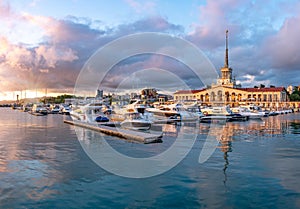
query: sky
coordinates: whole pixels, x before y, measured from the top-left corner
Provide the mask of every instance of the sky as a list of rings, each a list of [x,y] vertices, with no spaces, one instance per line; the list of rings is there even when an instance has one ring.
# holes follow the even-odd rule
[[[0,0],[0,100],[15,99],[17,94],[26,97],[68,93],[73,93],[78,76],[94,54],[112,42],[126,36],[139,33],[152,32],[166,34],[186,41],[197,47],[218,71],[224,64],[225,42],[225,31],[229,29],[229,64],[238,83],[245,87],[252,87],[259,84],[279,86],[300,85],[300,19],[300,0],[222,0],[218,1],[212,0],[114,0],[107,1],[101,0],[96,1],[82,0]],[[129,57],[125,57],[113,66],[99,87],[105,90],[152,87],[174,91],[182,88],[201,89],[204,85],[186,65],[175,59],[157,54],[144,54]],[[115,53],[121,53],[124,49],[118,49]],[[104,58],[101,62],[108,61]],[[167,73],[165,69],[171,69]],[[106,56],[115,56],[112,54]]]

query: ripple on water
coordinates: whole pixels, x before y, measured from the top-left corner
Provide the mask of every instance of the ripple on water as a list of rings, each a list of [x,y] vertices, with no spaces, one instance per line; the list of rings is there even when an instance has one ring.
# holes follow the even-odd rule
[[[123,140],[116,140],[112,137],[107,138],[110,144],[125,154],[129,153],[133,156],[152,156],[169,148],[174,142],[180,131],[190,131],[195,129],[199,132],[195,144],[186,158],[172,169],[161,175],[145,179],[131,179],[119,177],[105,171],[92,162],[83,150],[72,127],[63,123],[63,119],[68,116],[56,115],[50,115],[43,117],[37,117],[26,113],[0,108],[0,208],[94,208],[98,207],[117,208],[243,208],[251,207],[266,208],[299,208],[300,196],[299,185],[300,167],[299,114],[265,118],[261,121],[252,121],[237,123],[227,123],[223,126],[216,126],[212,130],[208,124],[200,124],[198,128],[185,126],[179,127],[169,125],[165,127],[166,132],[163,139],[164,143],[148,145],[129,143]],[[206,162],[200,164],[198,160],[208,133],[220,138],[219,145]],[[101,140],[97,138],[95,133],[88,131],[86,141],[88,145],[101,146]],[[181,143],[178,147],[178,153],[187,147]]]

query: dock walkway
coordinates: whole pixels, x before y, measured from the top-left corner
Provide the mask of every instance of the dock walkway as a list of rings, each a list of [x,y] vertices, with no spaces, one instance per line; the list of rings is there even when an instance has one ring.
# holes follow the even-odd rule
[[[119,128],[95,124],[89,124],[82,122],[78,121],[64,120],[64,124],[65,123],[85,128],[110,135],[119,137],[147,144],[150,143],[162,142],[162,134],[154,134],[136,131],[123,129]]]

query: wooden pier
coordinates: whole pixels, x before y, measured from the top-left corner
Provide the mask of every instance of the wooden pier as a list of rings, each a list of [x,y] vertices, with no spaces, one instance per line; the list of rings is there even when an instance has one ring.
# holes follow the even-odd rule
[[[162,142],[162,134],[158,135],[159,134],[154,134],[137,131],[129,130],[113,127],[111,127],[103,125],[93,124],[89,124],[82,122],[78,121],[64,120],[64,124],[65,123],[77,126],[99,132],[109,135],[115,136],[129,140],[131,140],[139,142],[146,144],[151,143],[157,143]]]

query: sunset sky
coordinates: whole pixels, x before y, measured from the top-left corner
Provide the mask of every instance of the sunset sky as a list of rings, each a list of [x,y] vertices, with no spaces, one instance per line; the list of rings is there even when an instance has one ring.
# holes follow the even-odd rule
[[[229,63],[237,80],[244,87],[248,87],[261,84],[279,86],[300,85],[300,0],[267,0],[263,1],[253,0],[191,0],[187,1],[181,0],[112,0],[108,1],[70,0],[0,0],[0,100],[11,99],[16,95],[26,91],[28,96],[41,95],[47,88],[47,94],[56,93],[72,93],[78,74],[91,55],[106,44],[126,35],[144,32],[155,32],[166,33],[189,41],[196,46],[208,57],[217,70],[224,65],[225,30],[229,29]],[[139,56],[117,64],[116,76],[121,77],[132,68],[137,69],[154,67],[159,68],[172,66],[174,71],[182,71],[184,67],[168,59],[154,56]],[[191,88],[198,89],[201,85],[186,75],[182,77]],[[113,82],[123,82],[112,74],[108,83],[107,89],[114,86]],[[158,66],[156,60],[163,60],[163,64]]]

